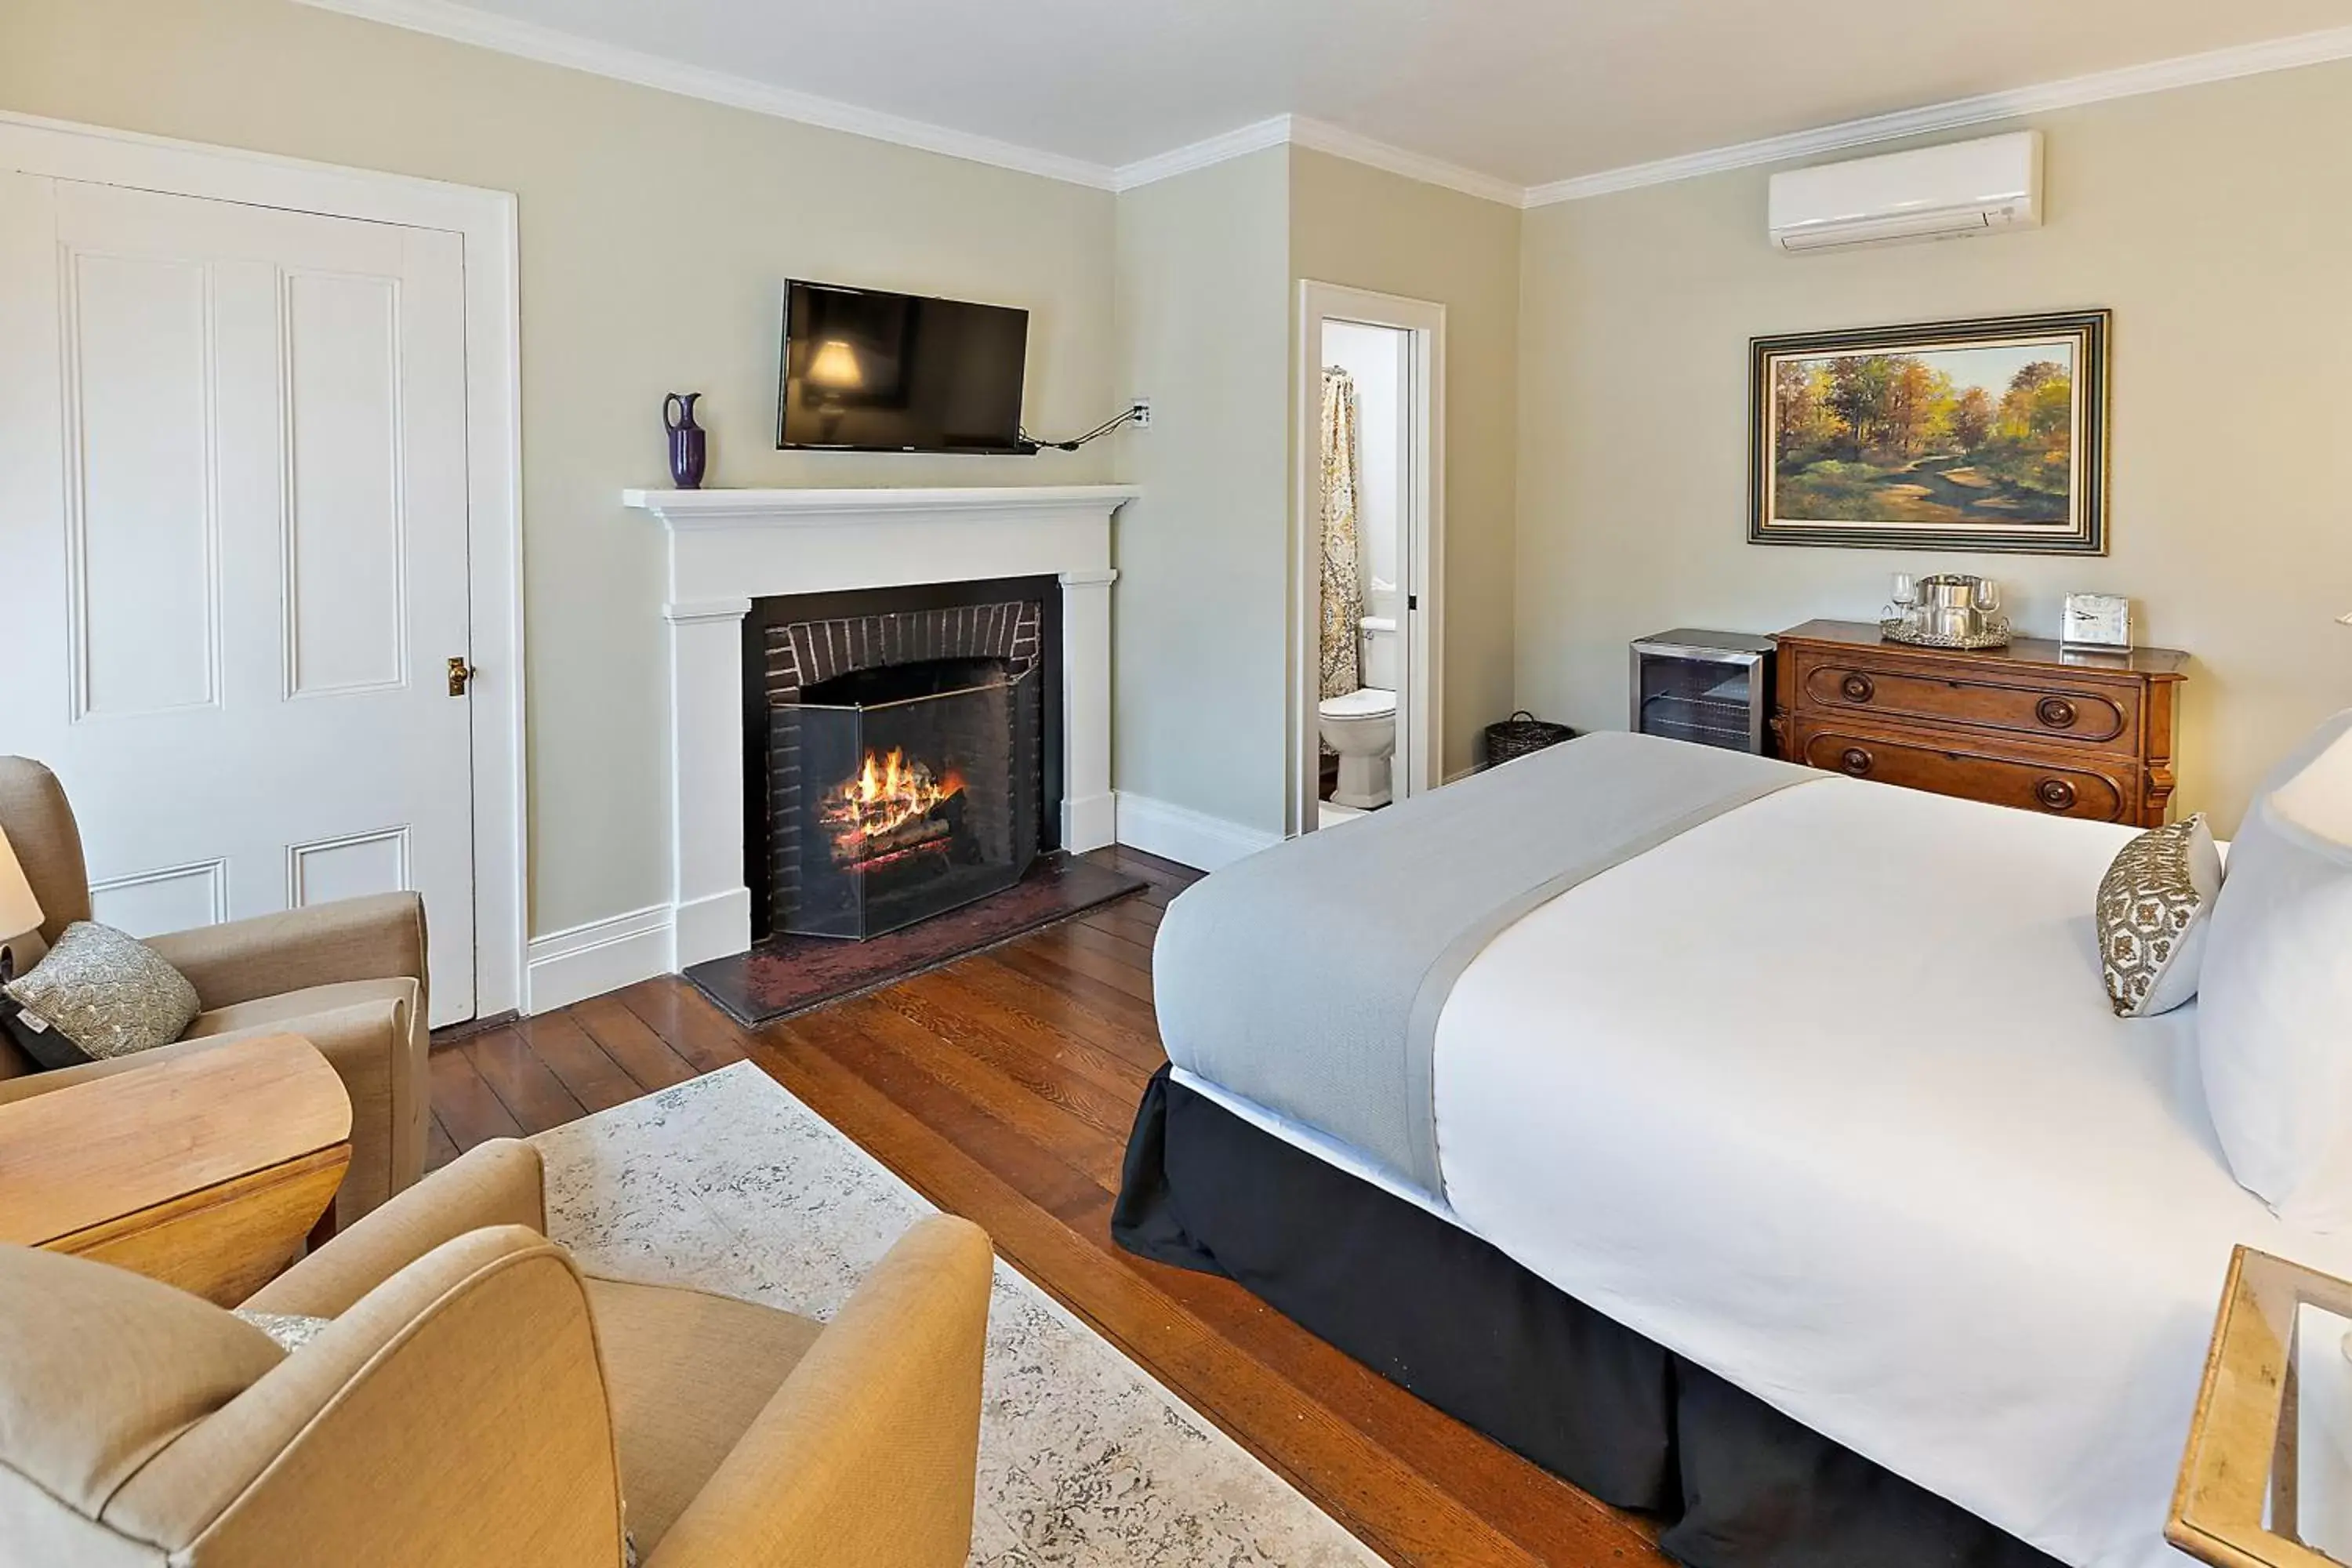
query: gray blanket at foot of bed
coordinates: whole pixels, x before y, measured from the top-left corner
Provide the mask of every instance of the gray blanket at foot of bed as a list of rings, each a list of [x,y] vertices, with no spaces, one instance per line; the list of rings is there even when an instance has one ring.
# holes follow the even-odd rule
[[[1180,1068],[1343,1142],[1427,1194],[1442,1197],[1432,1096],[1436,1021],[1454,982],[1496,935],[1542,903],[1696,826],[1780,789],[1824,775],[1769,759],[1642,736],[1604,731],[1533,754],[1337,828],[1306,835],[1248,858],[1197,883],[1171,904],[1154,947],[1154,984],[1160,1027],[1170,1058]]]

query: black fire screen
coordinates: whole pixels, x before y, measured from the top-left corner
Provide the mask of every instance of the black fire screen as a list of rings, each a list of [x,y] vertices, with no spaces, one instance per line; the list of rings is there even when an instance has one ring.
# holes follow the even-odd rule
[[[788,835],[798,861],[798,889],[782,929],[798,934],[862,939],[896,930],[1010,887],[1020,879],[1036,853],[1037,780],[1031,760],[1040,722],[1039,674],[1034,666],[1014,676],[1005,660],[939,659],[863,671],[803,689],[803,700],[771,709],[777,741],[796,745],[801,778],[796,830]]]

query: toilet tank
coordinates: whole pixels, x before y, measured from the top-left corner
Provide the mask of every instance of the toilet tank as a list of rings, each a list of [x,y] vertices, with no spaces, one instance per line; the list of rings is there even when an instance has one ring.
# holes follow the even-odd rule
[[[1394,691],[1400,687],[1401,659],[1397,620],[1391,616],[1369,616],[1360,620],[1363,685],[1368,688]]]

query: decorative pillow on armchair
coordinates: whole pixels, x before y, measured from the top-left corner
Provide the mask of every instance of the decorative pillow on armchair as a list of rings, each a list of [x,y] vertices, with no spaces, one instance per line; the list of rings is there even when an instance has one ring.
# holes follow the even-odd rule
[[[2105,982],[2114,1012],[2120,1017],[2147,1017],[2181,1005],[2197,994],[2200,960],[2214,903],[2222,883],[2222,862],[2203,815],[2143,833],[2125,845],[2102,879],[2096,900],[2095,916]]]
[[[184,975],[152,949],[122,932],[92,921],[71,922],[37,965],[0,988],[14,1005],[6,1024],[16,1043],[44,1068],[56,1068],[128,1055],[178,1039],[201,1009],[196,992]]]

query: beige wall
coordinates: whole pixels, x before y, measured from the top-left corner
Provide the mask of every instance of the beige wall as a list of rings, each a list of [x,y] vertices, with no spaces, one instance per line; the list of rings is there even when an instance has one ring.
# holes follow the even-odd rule
[[[0,108],[509,191],[520,195],[522,298],[524,490],[534,934],[661,902],[667,895],[662,554],[655,525],[617,505],[622,488],[666,483],[659,410],[666,391],[700,388],[712,437],[712,485],[1083,483],[1109,476],[1108,450],[1019,459],[778,454],[772,442],[782,279],[830,279],[1025,306],[1032,311],[1028,417],[1043,431],[1090,426],[1115,406],[1112,332],[1113,198],[1108,194],[741,112],[271,0],[0,0]]]
[[[1449,776],[1473,765],[1482,726],[1507,716],[1512,707],[1520,211],[1308,150],[1292,151],[1290,263],[1294,277],[1442,303],[1447,310],[1444,690],[1444,772]]]
[[[2000,577],[2024,630],[2054,635],[2063,595],[2075,589],[2130,594],[2143,640],[2190,650],[2179,800],[2231,828],[2266,763],[2326,713],[2352,703],[2352,633],[2331,620],[2352,606],[2352,67],[2329,65],[2100,105],[2034,120],[2048,132],[2049,226],[2034,233],[1843,254],[1784,258],[1764,240],[1766,170],[1746,171],[1528,212],[1523,263],[1517,689],[1520,703],[1580,726],[1624,727],[1627,640],[1676,624],[1769,632],[1814,616],[1869,616],[1883,602],[1891,569],[1954,566]],[[2084,306],[2114,309],[2111,555],[2096,559],[1757,547],[1744,543],[1748,338],[1761,333]]]
[[[1119,478],[1140,484],[1146,494],[1121,511],[1115,540],[1115,776],[1119,789],[1252,828],[1279,833],[1284,824],[1289,414],[1289,162],[1286,149],[1275,148],[1124,193],[1118,202],[1117,294],[1121,393],[1152,398],[1153,427],[1118,437]]]

